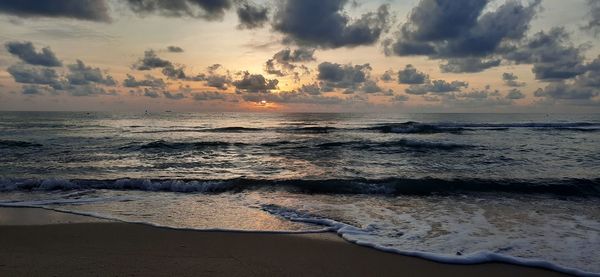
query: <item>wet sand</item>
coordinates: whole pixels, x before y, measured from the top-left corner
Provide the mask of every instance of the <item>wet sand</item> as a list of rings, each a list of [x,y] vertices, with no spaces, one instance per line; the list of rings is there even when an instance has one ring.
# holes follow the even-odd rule
[[[15,208],[0,208],[0,276],[487,276],[565,276],[548,270],[497,263],[464,266],[437,263],[421,259],[383,252],[351,244],[332,234],[309,234],[305,235],[252,233],[187,231],[166,229],[136,224],[118,223],[37,209]]]

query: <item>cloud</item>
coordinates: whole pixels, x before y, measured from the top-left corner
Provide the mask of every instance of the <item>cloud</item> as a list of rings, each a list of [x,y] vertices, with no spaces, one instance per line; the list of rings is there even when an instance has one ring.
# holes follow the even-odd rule
[[[237,13],[240,24],[237,26],[241,29],[251,29],[263,27],[265,23],[269,20],[268,15],[270,10],[266,7],[258,6],[247,2],[239,4],[237,9]]]
[[[144,91],[143,96],[151,98],[159,98],[160,96],[160,94],[156,91],[148,88],[144,88],[143,93]]]
[[[168,52],[175,53],[180,53],[184,52],[184,49],[178,46],[168,46],[167,49]]]
[[[81,60],[77,60],[75,64],[68,65],[67,67],[70,73],[66,77],[71,85],[88,85],[93,83],[100,84],[108,86],[115,86],[116,84],[115,80],[111,76],[107,75],[105,76],[99,68],[93,68],[85,65]]]
[[[567,80],[563,80],[556,82],[549,83],[544,89],[540,88],[533,94],[537,97],[543,97],[555,100],[591,100],[600,95],[600,56],[588,64],[583,65],[585,71],[576,77]]]
[[[24,62],[33,65],[38,65],[50,67],[57,67],[62,66],[62,62],[58,60],[56,56],[49,47],[42,48],[41,52],[37,52],[35,48],[31,42],[9,42],[5,44],[5,45],[8,52],[15,56],[16,56]]]
[[[509,73],[505,72],[504,74],[503,72],[502,78],[505,84],[506,85],[510,87],[521,87],[526,85],[526,83],[517,81],[518,80],[518,76],[514,75],[513,73]]]
[[[393,103],[394,102],[405,102],[410,100],[410,97],[406,95],[397,95],[392,98]]]
[[[514,88],[509,91],[506,96],[507,99],[511,99],[516,100],[525,98],[525,95],[518,89]]]
[[[508,49],[504,55],[505,58],[518,64],[526,63],[533,64],[533,69],[536,79],[544,81],[556,81],[575,77],[585,72],[584,59],[582,52],[582,48],[573,46],[570,42],[570,37],[564,28],[556,27],[547,32],[541,31],[537,33],[519,45],[515,45]]]
[[[161,72],[170,79],[186,79],[187,77],[184,71],[185,68],[183,66],[177,67],[171,62],[167,60],[161,58],[156,54],[154,50],[148,50],[144,52],[144,57],[140,58],[132,67],[138,70],[145,71],[155,69],[162,69]]]
[[[257,74],[251,74],[247,71],[243,73],[243,78],[232,83],[240,92],[261,93],[266,93],[272,90],[276,90],[279,82],[277,79],[266,79],[263,75]]]
[[[386,71],[381,75],[380,80],[387,83],[387,82],[391,82],[395,80],[393,76],[395,74],[393,70],[392,71],[391,69]]]
[[[43,17],[66,18],[104,22],[109,22],[110,18],[106,1],[102,0],[54,0],[50,1],[28,0],[2,0],[0,3],[0,13],[31,18]]]
[[[490,68],[499,66],[502,60],[498,59],[483,60],[479,58],[468,57],[470,58],[448,59],[446,64],[440,65],[441,71],[445,73],[474,73],[481,72],[485,70]]]
[[[299,67],[293,63],[311,62],[316,60],[314,56],[315,48],[306,48],[302,47],[294,50],[288,48],[280,51],[274,54],[273,58],[268,60],[265,65],[265,70],[267,73],[281,77],[286,76],[292,74],[301,74],[295,71]],[[308,71],[304,66],[300,66],[304,71],[305,74]]]
[[[46,87],[34,85],[26,85],[22,87],[22,89],[21,93],[24,95],[34,96],[35,95],[40,95],[45,94],[43,93],[47,91]]]
[[[429,78],[430,77],[426,74],[417,70],[413,65],[409,64],[407,65],[406,65],[404,70],[400,70],[398,73],[398,82],[401,84],[424,84]]]
[[[354,19],[349,18],[344,12],[344,6],[349,2],[345,0],[281,0],[279,4],[273,19],[273,29],[286,35],[287,40],[301,45],[325,48],[352,47],[363,45],[370,45],[376,42],[383,32],[387,29],[389,13],[387,5],[383,5],[376,11],[363,14],[360,18]]]
[[[144,52],[144,57],[140,58],[133,66],[135,68],[142,71],[154,69],[159,68],[163,68],[168,66],[172,66],[172,63],[170,61],[159,58],[153,50],[148,50]]]
[[[318,72],[317,79],[323,82],[322,86],[327,87],[326,91],[337,88],[356,89],[365,82],[366,82],[372,69],[369,64],[359,65],[342,65],[336,63],[324,62],[318,65]]]
[[[11,66],[7,68],[8,73],[12,75],[16,83],[30,84],[53,85],[60,83],[58,74],[54,69],[48,68],[44,68],[28,66],[24,64],[17,64]]]
[[[129,74],[127,74],[127,78],[123,82],[123,86],[130,88],[144,87],[161,88],[165,88],[166,84],[162,79],[154,77],[150,75],[146,75],[144,80],[138,80],[133,76]]]
[[[208,20],[217,20],[223,18],[225,11],[229,10],[233,4],[231,0],[125,0],[131,10],[136,13],[142,15],[156,14],[169,17],[185,17],[200,18]]]
[[[180,92],[176,93],[173,93],[166,91],[162,93],[167,99],[174,100],[180,100],[186,98],[186,95],[184,93]]]
[[[241,97],[245,101],[259,103],[262,101],[266,101],[270,103],[307,104],[329,105],[342,104],[347,101],[345,99],[336,97],[317,95],[308,95],[308,94],[295,91],[287,92],[289,91],[283,91],[278,93],[256,94],[246,94]]]
[[[205,101],[220,100],[224,100],[226,99],[225,94],[215,91],[204,91],[202,92],[192,93],[192,98],[196,101]]]
[[[587,2],[589,6],[589,16],[588,14],[589,20],[583,28],[582,26],[582,29],[590,31],[596,36],[600,35],[600,1],[596,0],[587,0]]]
[[[73,86],[69,87],[68,91],[67,92],[72,96],[82,97],[95,96],[105,95],[114,96],[118,95],[116,91],[114,90],[107,90],[101,87],[99,87],[93,84],[86,84],[88,85],[83,85]]]
[[[383,44],[387,55],[410,56],[427,56],[433,59],[444,59],[448,62],[440,67],[443,72],[461,73],[466,72],[479,72],[500,65],[501,61],[498,57],[504,49],[504,45],[522,40],[529,28],[530,22],[534,17],[542,0],[536,0],[526,7],[517,1],[509,1],[492,10],[488,7],[489,0],[440,1],[436,0],[421,0],[417,6],[412,10],[406,22],[400,25],[397,35],[392,39],[385,40]]]
[[[436,80],[430,81],[429,79],[426,83],[422,84],[417,84],[409,86],[405,91],[406,93],[416,95],[423,95],[429,93],[437,93],[439,94],[451,92],[456,92],[460,91],[464,88],[468,88],[468,83],[461,81],[456,81],[448,82],[444,80]]]
[[[376,82],[372,80],[369,80],[365,82],[361,89],[362,92],[372,94],[372,93],[376,93],[383,92],[383,90]]]

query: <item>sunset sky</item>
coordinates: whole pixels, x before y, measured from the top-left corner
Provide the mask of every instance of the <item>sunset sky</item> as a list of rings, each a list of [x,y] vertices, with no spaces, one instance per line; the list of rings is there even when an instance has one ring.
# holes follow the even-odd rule
[[[206,111],[431,112],[599,112],[600,102],[600,0],[507,0],[410,0],[247,0],[58,0],[52,1],[2,0],[0,8],[0,110],[151,111]]]

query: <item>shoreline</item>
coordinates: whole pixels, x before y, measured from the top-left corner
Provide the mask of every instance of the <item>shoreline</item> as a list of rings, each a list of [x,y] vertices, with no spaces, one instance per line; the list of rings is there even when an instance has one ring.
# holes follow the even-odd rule
[[[545,269],[501,263],[488,263],[473,265],[458,265],[439,263],[418,258],[389,253],[350,243],[331,233],[295,234],[253,233],[218,231],[177,230],[130,223],[115,222],[75,215],[62,215],[58,212],[35,208],[0,208],[0,268],[0,275],[13,276],[84,275],[112,275],[161,276],[171,274],[182,276],[305,276],[323,275],[334,276],[340,275],[359,276],[371,275],[382,276],[397,276],[401,275],[422,276],[458,275],[463,276],[567,276],[561,273]],[[18,218],[27,213],[34,214],[38,222],[7,222],[6,213]],[[55,220],[60,214],[67,219]]]

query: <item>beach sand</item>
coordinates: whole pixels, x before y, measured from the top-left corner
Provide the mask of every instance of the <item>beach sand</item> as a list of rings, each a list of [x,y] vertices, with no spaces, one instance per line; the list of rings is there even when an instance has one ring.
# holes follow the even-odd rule
[[[421,259],[383,252],[349,243],[333,234],[309,234],[305,235],[225,232],[180,231],[135,224],[119,223],[37,209],[17,208],[0,208],[0,276],[487,276],[561,276],[561,274],[547,270],[497,263],[464,266],[437,263]]]

